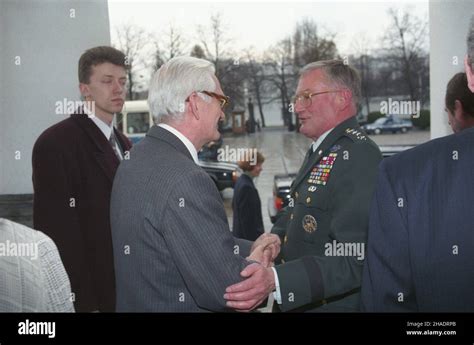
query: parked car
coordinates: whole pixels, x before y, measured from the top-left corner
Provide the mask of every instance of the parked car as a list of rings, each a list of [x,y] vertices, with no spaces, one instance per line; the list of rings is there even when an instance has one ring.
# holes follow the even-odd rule
[[[271,222],[275,223],[279,216],[279,211],[288,205],[290,198],[290,193],[291,185],[296,177],[296,173],[292,173],[288,174],[278,174],[274,176],[273,191],[273,196],[269,198],[267,205],[267,209]],[[379,147],[381,151],[383,158],[386,158],[414,147],[414,145],[383,145]]]
[[[115,126],[122,132],[135,144],[144,138],[149,129],[154,123],[148,107],[147,101],[143,100],[137,101],[126,101],[121,113],[117,114],[115,118]],[[220,139],[209,146],[204,148],[198,154],[199,164],[209,175],[214,181],[217,187],[220,191],[226,188],[233,188],[237,179],[241,175],[241,170],[237,164],[224,162],[212,161],[217,159],[217,150],[222,144],[222,139]]]
[[[395,133],[399,132],[404,133],[413,128],[413,124],[411,120],[403,120],[397,117],[392,115],[388,115],[378,119],[374,122],[370,124],[366,124],[361,127],[366,131],[367,134],[374,134],[378,135],[378,134],[390,132]]]
[[[267,209],[272,223],[275,223],[279,211],[288,205],[290,198],[290,191],[291,185],[296,177],[296,173],[289,174],[284,174],[274,175],[273,196],[269,198],[267,205]]]
[[[199,164],[209,175],[213,179],[216,184],[217,188],[221,191],[227,188],[234,188],[236,182],[238,178],[242,174],[242,170],[235,163],[214,161],[207,161],[199,160]]]
[[[200,160],[209,161],[217,161],[219,151],[218,151],[221,147],[223,143],[222,134],[221,136],[217,141],[213,141],[203,146],[199,152],[198,153],[198,157]]]

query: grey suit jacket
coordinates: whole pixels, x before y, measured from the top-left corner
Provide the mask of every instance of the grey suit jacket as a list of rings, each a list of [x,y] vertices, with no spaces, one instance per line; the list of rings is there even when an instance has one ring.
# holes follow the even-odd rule
[[[242,280],[239,272],[250,263],[243,258],[249,254],[251,242],[234,239],[230,231],[221,197],[213,181],[202,168],[196,165],[186,147],[175,135],[160,127],[153,126],[144,139],[132,148],[129,160],[124,160],[119,167],[113,183],[111,203],[111,222],[116,276],[117,312],[181,312],[228,311],[223,297],[226,287]]]

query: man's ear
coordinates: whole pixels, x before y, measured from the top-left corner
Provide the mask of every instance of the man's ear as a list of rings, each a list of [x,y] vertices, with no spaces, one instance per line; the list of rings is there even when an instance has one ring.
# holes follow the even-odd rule
[[[349,90],[344,90],[340,92],[339,92],[336,99],[339,106],[340,110],[343,110],[350,106],[352,102],[352,92]]]
[[[470,63],[469,64],[469,59],[468,55],[466,55],[464,61],[465,69],[467,77],[468,85],[469,89],[474,93],[474,72]]]
[[[191,113],[198,121],[200,118],[200,111],[201,109],[198,103],[198,98],[200,97],[196,94],[198,93],[193,93],[189,98],[188,105]]]
[[[89,87],[88,85],[84,83],[80,83],[79,85],[79,89],[82,96],[86,101],[89,96],[90,96],[90,92]]]
[[[463,123],[465,119],[463,106],[461,102],[459,100],[455,100],[454,107],[454,117],[459,121],[463,121]]]

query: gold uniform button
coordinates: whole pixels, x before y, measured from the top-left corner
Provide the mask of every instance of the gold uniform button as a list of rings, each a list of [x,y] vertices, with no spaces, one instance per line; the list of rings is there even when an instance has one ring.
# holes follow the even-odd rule
[[[309,203],[311,202],[311,198],[309,197],[307,197],[306,202]]]
[[[291,221],[293,219],[294,215],[292,213],[290,216]]]
[[[284,243],[287,243],[288,239],[286,235],[285,235],[284,239]]]
[[[296,199],[297,198],[298,198],[299,195],[297,191],[295,194]]]

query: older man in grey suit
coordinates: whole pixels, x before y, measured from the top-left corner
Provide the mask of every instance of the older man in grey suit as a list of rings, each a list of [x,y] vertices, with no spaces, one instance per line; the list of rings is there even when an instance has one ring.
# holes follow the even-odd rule
[[[222,109],[228,101],[214,73],[214,66],[207,61],[189,57],[177,57],[162,66],[152,78],[148,100],[151,112],[159,124],[151,128],[144,139],[131,150],[129,160],[124,160],[118,170],[113,184],[111,204],[111,221],[116,275],[117,311],[170,312],[228,311],[224,297],[226,287],[243,279],[240,273],[248,264],[254,265],[252,279],[259,281],[255,294],[253,308],[257,307],[275,287],[273,272],[267,265],[269,258],[274,259],[279,251],[279,238],[268,233],[254,243],[235,239],[230,232],[221,197],[213,181],[197,164],[197,152],[206,142],[219,139],[218,123],[224,114]]]

